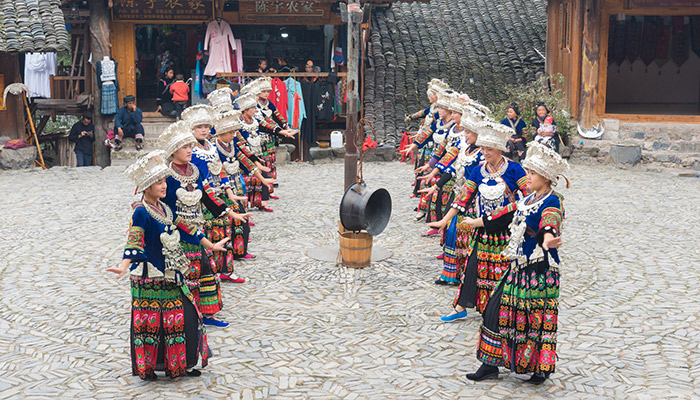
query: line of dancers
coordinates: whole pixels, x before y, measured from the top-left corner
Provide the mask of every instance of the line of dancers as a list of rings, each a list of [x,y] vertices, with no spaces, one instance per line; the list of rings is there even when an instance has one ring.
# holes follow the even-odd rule
[[[507,158],[502,154],[508,151],[507,144],[514,132],[513,128],[492,120],[490,110],[465,94],[454,91],[442,80],[434,79],[429,82],[427,93],[431,106],[406,117],[406,121],[422,119],[419,130],[412,138],[412,143],[403,150],[408,155],[416,152],[414,190],[411,196],[419,198],[416,220],[425,219],[430,230],[423,236],[440,235],[442,270],[435,284],[457,286],[452,311],[440,318],[444,323],[467,319],[467,310],[472,308],[481,314],[482,321],[476,355],[482,364],[475,373],[466,374],[468,379],[476,381],[499,378],[499,367],[518,373],[532,373],[529,383],[542,384],[555,371],[559,286],[559,255],[557,249],[562,243],[561,228],[564,217],[563,196],[553,189],[569,166],[552,148],[537,142],[530,142],[522,165]]]
[[[270,78],[260,78],[246,85],[234,103],[230,88],[219,89],[209,95],[209,105],[197,105],[187,108],[182,114],[182,119],[168,126],[159,138],[159,150],[152,151],[127,168],[126,173],[136,186],[141,198],[132,204],[133,212],[122,260],[119,266],[106,269],[120,277],[129,273],[132,299],[130,344],[133,374],[145,380],[157,380],[156,371],[164,371],[167,377],[198,376],[202,373],[195,368],[200,360],[204,368],[210,355],[205,326],[225,327],[229,324],[216,316],[223,308],[221,281],[242,283],[246,280],[235,275],[234,266],[238,261],[256,258],[247,252],[251,223],[249,207],[270,213],[269,200],[278,198],[273,194],[277,176],[275,153],[276,136],[292,137],[299,132],[291,129],[267,98],[272,89]]]

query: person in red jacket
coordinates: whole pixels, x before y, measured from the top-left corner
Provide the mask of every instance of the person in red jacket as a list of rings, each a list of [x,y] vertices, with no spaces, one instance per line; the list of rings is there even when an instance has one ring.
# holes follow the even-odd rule
[[[184,82],[184,76],[181,74],[177,74],[175,82],[172,83],[169,90],[172,95],[175,106],[176,116],[177,120],[180,120],[182,112],[187,105],[189,98],[189,92],[190,90],[189,85]]]

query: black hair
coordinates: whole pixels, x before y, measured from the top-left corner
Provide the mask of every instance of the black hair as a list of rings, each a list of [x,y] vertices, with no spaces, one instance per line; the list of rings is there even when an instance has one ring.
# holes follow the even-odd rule
[[[82,113],[82,118],[89,120],[92,120],[92,113],[89,111],[87,110]]]
[[[240,89],[240,84],[233,82],[229,84],[229,87],[233,92],[241,90]]]
[[[513,102],[511,103],[510,104],[508,108],[511,109],[513,109],[517,117],[518,116],[520,115],[519,109],[517,103]]]
[[[184,78],[183,74],[177,74],[175,78],[177,79],[175,80],[184,80]]]
[[[259,59],[258,62],[258,66],[260,66],[263,62],[267,63],[267,60],[265,59]]]

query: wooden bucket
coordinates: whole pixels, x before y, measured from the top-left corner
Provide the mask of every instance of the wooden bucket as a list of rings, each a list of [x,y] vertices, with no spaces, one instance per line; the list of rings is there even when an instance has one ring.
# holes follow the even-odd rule
[[[342,263],[345,267],[352,268],[363,268],[370,265],[373,240],[373,237],[366,232],[361,232],[357,233],[350,231],[340,233],[340,248]]]

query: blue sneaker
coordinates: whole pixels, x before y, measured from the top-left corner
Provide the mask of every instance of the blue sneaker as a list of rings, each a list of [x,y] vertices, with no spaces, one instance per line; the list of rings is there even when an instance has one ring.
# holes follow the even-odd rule
[[[450,315],[446,315],[440,318],[442,322],[452,322],[457,320],[464,319],[467,317],[467,311],[465,310],[461,312],[456,312],[458,313]]]
[[[226,321],[217,320],[213,318],[209,318],[203,317],[203,323],[204,325],[208,325],[220,327],[225,327],[229,326],[229,323],[225,322]]]

